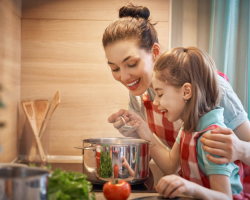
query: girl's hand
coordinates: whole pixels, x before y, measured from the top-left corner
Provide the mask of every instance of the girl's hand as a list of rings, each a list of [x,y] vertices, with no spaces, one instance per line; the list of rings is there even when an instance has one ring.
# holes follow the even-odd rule
[[[137,114],[132,111],[121,109],[116,113],[112,114],[108,119],[108,120],[109,123],[113,123],[113,125],[123,136],[128,137],[133,137],[137,138],[148,139],[148,137],[146,137],[147,133],[151,132],[146,122]],[[123,116],[124,120],[125,120],[127,125],[135,127],[131,130],[126,130],[122,128],[124,125],[124,123],[120,117],[121,116]],[[145,131],[146,129],[146,133]]]
[[[208,133],[206,133],[202,135],[202,139],[200,140],[203,144],[203,149],[209,153],[217,156],[221,156],[218,158],[214,157],[211,155],[207,155],[207,158],[212,162],[218,164],[224,164],[228,163],[233,162],[236,160],[240,160],[243,154],[241,146],[241,142],[231,129],[227,128],[219,127],[211,131],[212,134]]]
[[[155,187],[156,191],[165,198],[173,198],[181,194],[184,194],[188,196],[193,196],[195,189],[196,186],[197,188],[197,184],[194,183],[186,180],[176,175],[169,175],[160,179],[158,183]]]

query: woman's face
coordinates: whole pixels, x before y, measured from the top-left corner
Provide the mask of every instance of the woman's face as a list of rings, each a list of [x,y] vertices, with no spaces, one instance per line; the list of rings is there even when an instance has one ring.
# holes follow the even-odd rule
[[[105,49],[106,57],[114,78],[128,88],[131,93],[136,96],[141,95],[151,86],[152,75],[154,63],[154,57],[152,52],[148,52],[144,49],[140,49],[137,44],[133,41],[118,41],[113,44],[109,44]]]

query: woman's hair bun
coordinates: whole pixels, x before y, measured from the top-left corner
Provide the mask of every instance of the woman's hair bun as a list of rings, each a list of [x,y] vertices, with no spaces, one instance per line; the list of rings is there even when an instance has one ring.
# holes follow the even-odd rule
[[[127,17],[138,18],[144,18],[146,20],[149,18],[150,14],[150,12],[148,8],[147,7],[139,6],[134,6],[133,4],[129,4],[129,5],[121,7],[119,10],[119,18]]]

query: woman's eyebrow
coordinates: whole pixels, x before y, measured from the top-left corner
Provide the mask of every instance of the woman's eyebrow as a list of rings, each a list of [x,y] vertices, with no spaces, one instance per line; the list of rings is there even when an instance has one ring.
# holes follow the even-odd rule
[[[114,63],[108,61],[108,64],[113,64],[114,66]]]

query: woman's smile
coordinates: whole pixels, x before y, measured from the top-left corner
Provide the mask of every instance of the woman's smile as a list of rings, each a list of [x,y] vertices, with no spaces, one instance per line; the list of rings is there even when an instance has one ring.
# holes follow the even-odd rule
[[[127,87],[131,90],[133,90],[137,89],[140,84],[140,78],[136,80],[128,83],[126,83]]]

